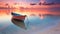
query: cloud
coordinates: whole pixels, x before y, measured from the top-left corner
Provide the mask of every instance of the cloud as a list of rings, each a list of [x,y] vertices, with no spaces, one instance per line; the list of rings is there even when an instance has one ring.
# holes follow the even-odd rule
[[[35,3],[30,3],[30,5],[38,5]]]

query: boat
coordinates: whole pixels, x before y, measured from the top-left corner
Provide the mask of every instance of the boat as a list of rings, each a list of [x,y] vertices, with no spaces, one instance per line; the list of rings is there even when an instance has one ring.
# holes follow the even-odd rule
[[[12,23],[24,29],[26,29],[26,27],[24,21],[26,17],[26,15],[22,15],[15,13],[12,12],[11,14],[12,16],[12,20],[11,18]]]

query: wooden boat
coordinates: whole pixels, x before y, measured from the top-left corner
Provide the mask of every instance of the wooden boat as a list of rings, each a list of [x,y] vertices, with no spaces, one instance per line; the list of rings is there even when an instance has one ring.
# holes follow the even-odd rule
[[[26,29],[24,21],[26,16],[27,15],[20,15],[15,13],[11,13],[12,15],[12,20],[11,18],[12,23],[24,29]]]

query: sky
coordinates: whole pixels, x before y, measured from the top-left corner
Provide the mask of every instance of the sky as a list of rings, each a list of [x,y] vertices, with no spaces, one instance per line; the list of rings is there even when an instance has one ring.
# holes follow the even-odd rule
[[[5,5],[4,5],[5,3],[9,3],[9,6],[11,6],[11,7],[16,7],[16,8],[19,8],[18,10],[14,10],[16,11],[19,12],[20,10],[19,11],[20,7],[23,7],[21,8],[21,11],[25,11],[25,9],[27,10],[27,13],[29,11],[30,12],[31,10],[34,11],[35,14],[39,14],[40,13],[42,14],[42,13],[44,14],[46,10],[46,13],[51,13],[51,14],[54,14],[55,13],[55,14],[60,14],[59,12],[60,12],[60,5],[48,5],[48,6],[43,5],[43,6],[37,5],[37,6],[30,6],[30,3],[39,3],[39,2],[57,2],[57,3],[60,3],[60,0],[0,0],[0,7],[4,7]],[[0,12],[4,13],[4,12],[8,12],[9,10],[6,11],[5,9],[4,12],[2,12],[2,10],[0,10]],[[26,9],[27,6],[29,9]],[[35,8],[37,8],[36,11]],[[44,9],[43,11],[42,9]],[[31,12],[32,14],[33,12]],[[16,3],[18,3],[16,4]],[[57,9],[55,10],[55,9]],[[25,7],[25,8],[24,7]],[[0,8],[1,9],[1,8]],[[24,9],[23,8],[24,8]],[[38,11],[38,12],[37,11]],[[37,12],[37,13],[36,12]],[[56,13],[57,12],[57,13]],[[26,13],[25,13],[26,14]]]
[[[31,4],[29,3],[37,3],[37,5],[40,1],[41,3],[45,2],[50,3],[48,2],[60,3],[60,0],[0,0],[0,4],[2,1],[2,5],[4,3],[9,3],[10,5],[16,3],[18,4],[16,5],[20,5],[25,6],[23,5],[27,6]]]
[[[41,1],[52,2],[58,2],[56,3],[60,2],[60,0],[0,0],[0,2],[29,2],[27,3],[31,2],[35,2],[36,3]]]

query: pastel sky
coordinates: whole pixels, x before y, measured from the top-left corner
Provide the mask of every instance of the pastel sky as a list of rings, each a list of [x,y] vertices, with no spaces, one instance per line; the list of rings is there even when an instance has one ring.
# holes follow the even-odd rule
[[[34,3],[39,4],[40,1],[41,3],[44,2],[50,3],[48,2],[60,3],[60,0],[0,0],[0,4],[6,3],[11,4],[9,5],[14,5],[16,2],[18,7],[18,5],[21,6],[26,6],[24,7],[28,6],[29,8],[30,4],[30,3]],[[34,6],[37,7],[39,6]],[[1,2],[2,2],[3,3],[1,3]]]
[[[60,1],[60,0],[0,0],[0,2],[29,2],[27,3],[32,2],[36,3],[42,1],[51,2],[55,2],[59,3]]]
[[[44,2],[45,1],[45,2],[57,2],[57,3],[60,3],[60,0],[0,0],[0,8],[2,3],[3,4],[3,3],[10,3],[10,5],[13,5],[13,7],[18,7],[20,9],[20,7],[23,7],[24,8],[24,7],[31,7],[30,5],[30,3],[39,3],[39,2]],[[33,8],[31,8],[27,10],[27,13],[28,11],[34,11],[36,13],[36,11],[38,11],[37,14],[42,12],[42,13],[45,13],[45,11],[49,12],[49,13],[52,12],[53,15],[53,12],[52,11],[54,11],[55,13],[60,15],[60,5],[53,5],[52,7],[51,5],[46,6],[44,5],[44,6],[40,6],[40,5],[39,6],[37,5],[37,6],[32,6]],[[14,5],[14,3],[17,3],[17,5]],[[26,10],[23,9],[23,12],[26,11]],[[34,9],[33,8],[37,8],[36,10]],[[3,13],[2,11],[0,11],[1,12]],[[41,10],[39,8],[41,8]],[[42,8],[44,8],[44,10]],[[51,9],[50,11],[49,9]],[[19,12],[19,10],[17,10]],[[21,11],[22,11],[22,8]],[[33,12],[30,12],[33,13]],[[21,6],[19,7],[19,6]],[[3,5],[4,6],[4,5]],[[49,10],[49,11],[48,11]],[[6,12],[6,11],[5,11]],[[21,13],[21,12],[20,12]],[[57,12],[57,13],[56,13]]]

